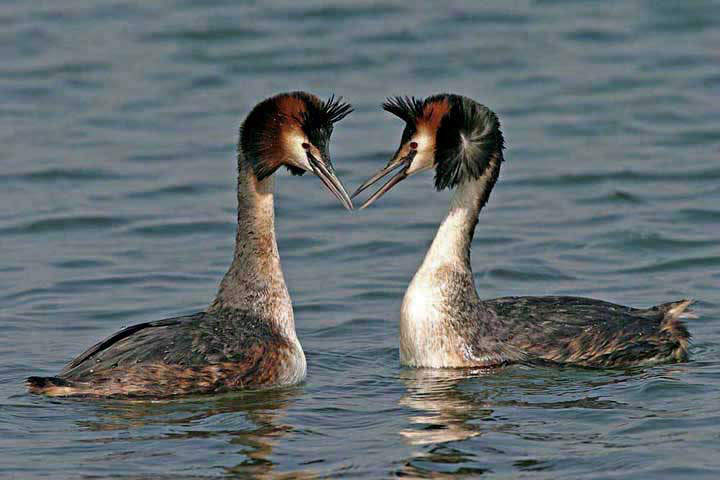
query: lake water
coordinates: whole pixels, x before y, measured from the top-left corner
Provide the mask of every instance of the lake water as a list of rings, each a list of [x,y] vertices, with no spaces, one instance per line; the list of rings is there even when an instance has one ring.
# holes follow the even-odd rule
[[[719,478],[720,467],[720,3],[713,1],[332,2],[134,1],[2,1],[0,11],[0,477],[5,478],[467,478]],[[357,111],[336,127],[331,150],[338,173],[350,191],[389,159],[399,140],[402,123],[378,107],[386,95],[454,92],[470,96],[499,113],[507,141],[506,159],[497,188],[481,217],[473,247],[473,267],[481,297],[572,293],[641,307],[692,296],[699,318],[688,322],[693,338],[690,363],[617,371],[515,367],[477,373],[417,371],[398,367],[398,308],[405,290],[447,208],[448,192],[434,193],[430,173],[407,180],[367,211],[349,213],[310,176],[295,178],[282,173],[276,184],[278,241],[288,286],[294,301],[298,334],[308,355],[308,381],[293,388],[164,402],[57,400],[27,394],[22,383],[26,375],[51,375],[86,347],[126,325],[205,309],[231,259],[234,229],[235,143],[239,122],[256,102],[274,93],[296,89],[344,95]]]

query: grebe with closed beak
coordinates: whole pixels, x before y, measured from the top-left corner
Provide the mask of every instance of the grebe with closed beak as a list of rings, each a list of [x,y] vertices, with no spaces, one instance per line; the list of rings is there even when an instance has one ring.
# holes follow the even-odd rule
[[[315,96],[304,92],[279,94],[260,103],[249,114],[241,127],[238,145],[237,231],[234,258],[220,285],[216,298],[205,312],[130,326],[92,347],[71,362],[56,377],[29,377],[26,382],[30,392],[56,396],[129,396],[162,397],[195,393],[213,393],[244,388],[292,384],[303,380],[306,370],[305,355],[296,335],[291,300],[283,277],[274,230],[273,173],[282,165],[298,176],[308,171],[317,175],[330,192],[349,210],[352,204],[330,161],[328,145],[334,124],[353,111],[350,106],[333,97],[324,102]]]
[[[406,122],[399,148],[388,164],[359,187],[353,197],[394,170],[400,170],[364,203],[361,208],[369,206],[399,182],[413,174],[434,168],[436,189],[456,188],[448,214],[440,226],[429,250],[410,284],[403,301],[400,319],[400,359],[402,364],[414,367],[444,368],[449,367],[484,367],[521,362],[548,362],[593,367],[618,367],[687,360],[690,334],[679,318],[692,316],[687,311],[691,299],[668,303],[645,309],[633,308],[593,299],[563,296],[529,297],[510,297],[481,300],[476,291],[470,260],[470,247],[480,211],[484,206],[497,179],[503,159],[504,141],[497,116],[489,109],[468,98],[450,94],[439,94],[423,100],[397,97],[389,99],[382,107]]]

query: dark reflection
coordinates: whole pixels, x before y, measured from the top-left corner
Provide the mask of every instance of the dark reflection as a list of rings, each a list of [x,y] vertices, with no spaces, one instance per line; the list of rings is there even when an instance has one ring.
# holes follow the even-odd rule
[[[466,476],[471,477],[478,476],[492,471],[478,464],[473,453],[464,449],[462,444],[458,444],[458,448],[454,448],[448,443],[464,441],[482,434],[484,427],[470,420],[491,419],[492,411],[485,402],[475,400],[471,394],[462,391],[458,386],[465,379],[492,374],[492,370],[449,369],[445,370],[423,369],[404,369],[400,375],[407,388],[407,392],[400,400],[400,404],[417,412],[407,417],[413,428],[406,428],[399,432],[406,440],[409,445],[421,447],[421,452],[414,452],[411,458],[405,461],[403,466],[394,472],[398,477],[417,478],[454,478]]]
[[[482,402],[474,403],[472,396],[459,390],[457,386],[462,380],[493,373],[489,370],[476,370],[454,369],[439,370],[429,369],[407,369],[402,371],[401,377],[407,387],[407,393],[400,401],[401,405],[418,411],[418,414],[409,417],[410,422],[422,427],[415,429],[406,429],[399,433],[413,445],[420,445],[462,440],[481,434],[478,425],[467,424],[469,420],[491,415],[491,411]]]
[[[618,372],[604,373],[579,369],[515,367],[494,369],[404,369],[399,375],[408,390],[398,403],[415,411],[408,416],[410,426],[399,432],[409,445],[418,448],[395,474],[399,476],[415,478],[445,478],[472,477],[493,471],[484,459],[502,457],[507,454],[492,445],[476,440],[485,433],[495,432],[543,441],[542,434],[534,434],[524,425],[508,421],[505,415],[498,415],[494,410],[511,408],[557,409],[571,408],[594,409],[612,409],[626,406],[621,403],[584,395],[597,387],[614,383],[620,383],[632,378]],[[535,471],[550,468],[543,460],[527,459],[511,463],[520,471]],[[545,399],[556,389],[566,392],[569,386],[576,389],[577,397],[573,399],[560,398],[556,401],[532,401],[533,395]]]
[[[104,431],[150,429],[151,433],[130,438],[122,437],[121,441],[147,442],[157,440],[178,440],[216,438],[228,441],[228,453],[241,453],[246,459],[236,465],[223,467],[227,476],[233,478],[283,478],[287,476],[294,478],[315,478],[312,472],[274,472],[275,464],[270,458],[274,446],[284,437],[293,431],[293,427],[282,422],[289,405],[304,392],[299,386],[255,391],[240,392],[210,397],[186,397],[181,399],[149,401],[107,401],[101,404],[92,420],[82,420],[76,422],[81,428],[98,432]],[[104,441],[111,442],[117,441],[117,437],[109,437],[104,440],[94,438],[92,442]],[[175,431],[168,432],[166,426],[176,426]],[[156,433],[152,426],[158,426]]]

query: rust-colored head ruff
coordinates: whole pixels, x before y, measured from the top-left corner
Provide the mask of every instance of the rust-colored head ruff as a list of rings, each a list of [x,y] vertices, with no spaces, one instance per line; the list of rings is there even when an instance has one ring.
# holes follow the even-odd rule
[[[411,151],[415,147],[431,151],[432,164],[436,168],[435,183],[437,189],[452,188],[466,180],[476,179],[483,175],[493,163],[500,164],[503,159],[502,152],[504,141],[498,118],[490,109],[469,98],[452,94],[438,94],[423,100],[412,97],[390,97],[383,105],[384,109],[406,121],[398,154],[405,150]],[[424,153],[418,150],[418,155]]]
[[[466,97],[450,94],[438,94],[423,100],[412,97],[389,97],[383,105],[384,109],[406,122],[399,148],[385,167],[373,175],[354,192],[354,197],[396,169],[401,169],[377,191],[366,200],[361,208],[367,207],[404,179],[416,173],[435,168],[435,185],[438,190],[452,188],[461,183],[483,177],[485,188],[479,200],[480,209],[485,204],[498,176],[503,157],[504,142],[497,116],[488,108]]]
[[[334,124],[342,119],[352,111],[351,106],[332,95],[326,102],[307,92],[297,91],[276,95],[263,101],[254,107],[241,126],[238,148],[243,158],[252,165],[256,177],[261,180],[275,172],[280,166],[285,165],[293,174],[300,175],[309,169],[306,155],[310,154],[319,159],[328,159],[328,145]]]

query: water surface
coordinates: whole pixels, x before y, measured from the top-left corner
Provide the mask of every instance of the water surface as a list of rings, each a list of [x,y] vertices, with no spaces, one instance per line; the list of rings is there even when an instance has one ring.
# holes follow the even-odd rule
[[[720,57],[720,5],[714,1],[506,2],[270,2],[188,1],[4,1],[0,11],[0,478],[475,478],[717,478],[720,473],[720,289]],[[508,145],[499,184],[481,218],[473,246],[473,266],[480,295],[565,294],[590,296],[640,307],[693,296],[699,318],[688,322],[694,336],[689,363],[621,371],[512,367],[475,373],[402,370],[398,363],[398,312],[402,296],[446,209],[449,193],[433,193],[430,174],[405,181],[368,211],[348,213],[312,178],[281,175],[276,184],[279,249],[309,367],[307,382],[294,388],[165,402],[78,401],[26,395],[21,381],[28,375],[50,375],[91,344],[128,324],[196,312],[207,306],[231,258],[234,227],[234,153],[238,124],[255,102],[277,92],[297,89],[345,95],[357,111],[336,127],[331,150],[339,175],[350,190],[390,158],[403,125],[378,107],[385,95],[454,92],[473,97],[499,113]]]

